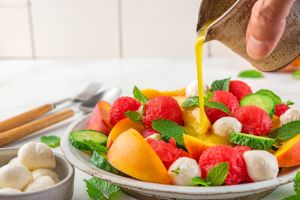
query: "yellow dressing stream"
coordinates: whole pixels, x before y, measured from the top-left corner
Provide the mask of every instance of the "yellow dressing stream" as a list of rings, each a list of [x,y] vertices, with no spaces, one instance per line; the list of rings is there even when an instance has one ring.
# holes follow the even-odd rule
[[[195,47],[196,60],[197,70],[198,87],[199,97],[199,104],[200,112],[199,110],[200,117],[199,122],[200,120],[200,125],[201,129],[197,131],[198,133],[202,134],[207,133],[210,126],[210,122],[205,113],[204,106],[204,89],[202,63],[203,53],[203,49],[208,26],[213,22],[207,22],[199,32],[197,36]]]

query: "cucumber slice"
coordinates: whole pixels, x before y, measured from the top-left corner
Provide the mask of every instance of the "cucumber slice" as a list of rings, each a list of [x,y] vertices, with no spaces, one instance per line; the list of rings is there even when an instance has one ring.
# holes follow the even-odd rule
[[[235,143],[233,144],[248,146],[253,149],[262,150],[270,150],[275,143],[275,139],[264,137],[247,134],[235,132],[233,132],[230,136],[230,142]]]
[[[276,105],[282,104],[283,103],[280,97],[277,95],[272,91],[266,89],[262,89],[258,91],[257,90],[256,94],[261,94],[269,96],[271,98],[272,98]]]
[[[107,140],[107,136],[104,134],[103,133],[91,130],[80,130],[78,131],[74,131],[70,133],[69,139],[72,145],[76,148],[80,150],[91,150],[89,146],[85,141],[91,141],[95,143],[95,144],[106,145]]]
[[[105,157],[100,154],[96,151],[93,151],[92,157],[90,158],[90,162],[97,167],[103,170],[114,173],[115,174],[119,174],[119,171],[112,166]]]
[[[240,102],[240,104],[241,106],[252,105],[262,108],[264,110],[271,116],[274,114],[275,103],[272,98],[266,95],[260,94],[252,94],[245,96]]]

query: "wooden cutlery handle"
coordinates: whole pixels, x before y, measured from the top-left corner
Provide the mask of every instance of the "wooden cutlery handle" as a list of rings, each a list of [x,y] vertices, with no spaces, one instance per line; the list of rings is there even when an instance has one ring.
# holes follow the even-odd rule
[[[55,107],[51,104],[46,104],[44,105],[29,111],[23,113],[8,119],[3,121],[0,121],[0,133],[14,128],[25,124],[34,120],[46,113],[47,113],[53,109]]]
[[[74,111],[70,109],[63,111],[43,118],[29,123],[10,130],[0,133],[0,147],[13,142],[26,136],[50,126],[57,123],[69,118],[73,116],[74,115]]]

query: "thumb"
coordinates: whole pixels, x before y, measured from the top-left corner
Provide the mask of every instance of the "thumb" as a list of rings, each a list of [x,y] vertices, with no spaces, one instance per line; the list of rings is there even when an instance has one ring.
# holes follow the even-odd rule
[[[274,50],[282,35],[284,31],[286,23],[286,19],[293,4],[296,0],[258,0],[253,7],[252,12],[248,26],[246,39],[247,47],[247,52],[249,56],[255,59],[261,59],[267,57]]]

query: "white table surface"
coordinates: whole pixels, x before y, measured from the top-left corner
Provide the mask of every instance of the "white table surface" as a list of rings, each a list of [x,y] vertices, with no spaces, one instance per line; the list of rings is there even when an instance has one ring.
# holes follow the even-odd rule
[[[71,61],[65,60],[61,61],[43,60],[8,60],[0,61],[0,120],[34,107],[53,101],[76,94],[90,82],[95,80],[104,82],[104,87],[119,86],[122,90],[124,95],[130,95],[134,84],[142,88],[148,87],[160,89],[175,89],[184,86],[191,80],[195,79],[195,67],[193,58],[175,59],[143,59],[121,60],[102,60]],[[299,86],[300,81],[293,80],[290,75],[284,74],[266,74],[264,79],[248,79],[246,80],[252,87],[254,91],[263,87],[270,89],[278,93],[286,100],[290,99],[299,104],[300,102]],[[228,77],[236,78],[237,74],[242,70],[250,66],[241,59],[221,58],[208,58],[204,60],[205,72],[205,82],[210,84],[212,80]],[[79,114],[73,118],[56,126],[40,132],[6,147],[13,146],[18,147],[30,140],[38,141],[41,135],[49,134],[61,136],[68,125],[81,115]],[[81,200],[88,199],[83,179],[90,177],[76,169],[74,200]],[[278,189],[263,200],[278,200],[288,195],[293,193],[293,185],[289,184]],[[113,199],[120,200],[127,200],[134,199],[126,195],[122,195]],[[61,153],[58,147],[54,150]]]

